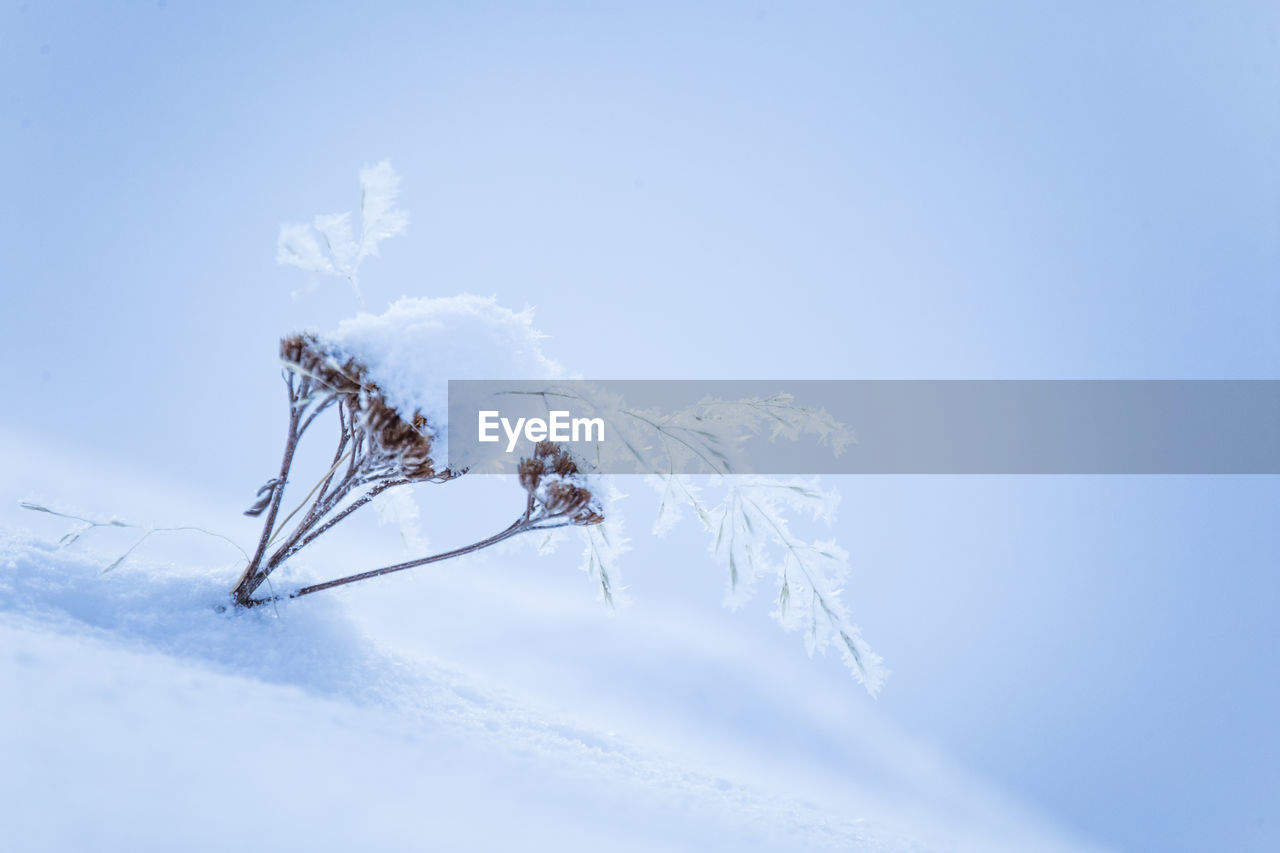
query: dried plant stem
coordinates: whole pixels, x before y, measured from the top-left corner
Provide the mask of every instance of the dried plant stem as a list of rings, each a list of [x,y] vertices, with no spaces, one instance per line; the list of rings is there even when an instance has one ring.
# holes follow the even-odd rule
[[[307,501],[315,495],[317,491],[321,491],[321,497],[323,497],[323,491],[327,486],[336,470],[347,457],[343,456],[338,459],[324,477],[317,482],[303,499],[280,523],[268,542],[268,547],[277,540],[290,520],[307,505]]]
[[[236,603],[242,606],[248,606],[253,593],[266,577],[269,570],[265,572],[260,568],[263,557],[269,545],[271,535],[284,493],[287,479],[298,442],[300,411],[297,405],[298,396],[293,374],[289,374],[288,381],[290,404],[289,426],[278,480],[265,518],[262,532],[255,552],[233,589],[232,595]],[[308,385],[309,381],[304,379],[302,385]]]
[[[426,419],[416,413],[409,419],[386,405],[377,386],[366,379],[363,367],[349,360],[340,368],[312,337],[290,336],[281,341],[290,411],[280,474],[259,490],[259,500],[246,514],[265,513],[258,545],[231,593],[235,604],[244,608],[277,601],[280,597],[256,598],[254,593],[290,558],[386,490],[416,482],[446,482],[465,472],[434,468]],[[522,460],[520,481],[527,495],[523,514],[504,530],[462,548],[309,586],[287,596],[295,597],[463,555],[486,548],[524,532],[568,526],[596,524],[603,520],[571,457],[557,445],[543,441],[532,459]],[[297,447],[303,434],[321,412],[336,404],[339,435],[330,466],[295,507],[277,522]]]
[[[104,522],[96,521],[76,515],[60,512],[39,504],[28,501],[18,501],[21,508],[75,521],[85,525],[82,529],[65,534],[59,542],[59,547],[66,547],[78,540],[82,534],[89,530],[102,527],[137,529],[143,529],[144,526],[115,520]],[[250,557],[236,541],[222,534],[198,526],[184,525],[167,527],[146,527],[141,536],[121,555],[103,570],[104,574],[120,566],[133,552],[153,535],[159,533],[198,532],[223,541],[235,548],[248,563]]]
[[[352,502],[341,511],[330,518],[317,528],[306,535],[285,553],[285,559],[312,542],[343,519],[369,502],[380,493],[392,487],[405,484],[408,480],[394,480],[380,483],[364,495]]]
[[[310,375],[286,372],[290,409],[290,415],[281,467],[265,516],[257,549],[233,589],[232,596],[237,605],[248,607],[255,604],[254,593],[284,561],[301,547],[298,542],[354,489],[364,484],[358,475],[357,457],[361,444],[359,440],[352,442],[353,423],[339,407],[340,437],[332,465],[295,508],[277,523],[279,513],[296,449],[302,435],[318,414],[331,404],[333,398],[321,397],[316,401],[310,396],[315,379]],[[306,514],[280,546],[268,556],[268,551],[284,534],[290,521],[306,508]],[[330,489],[334,475],[345,461],[350,461],[347,473],[335,488]],[[355,503],[362,505],[368,501],[361,499]],[[389,481],[388,485],[404,481]],[[307,414],[314,402],[314,410]]]
[[[296,598],[313,593],[433,563],[466,555],[494,545],[519,534],[534,530],[547,530],[569,525],[573,522],[566,521],[550,524],[540,524],[522,517],[502,531],[487,538],[463,547],[434,555],[364,572],[301,588],[287,597]]]
[[[338,404],[340,435],[331,466],[295,508],[277,523],[279,513],[299,439],[316,414],[305,415],[310,403],[308,396],[313,377],[289,374],[290,415],[281,467],[263,522],[263,530],[256,550],[234,588],[232,596],[237,606],[250,607],[279,600],[278,596],[257,599],[253,594],[288,559],[386,490],[412,482],[408,478],[391,476],[370,462],[362,453],[366,446],[353,419]],[[558,527],[561,523],[547,523],[549,519],[526,512],[518,521],[499,533],[460,549],[304,588],[288,596],[290,598],[466,554],[485,548],[528,530]],[[301,513],[302,517],[286,535],[289,523]],[[366,491],[343,505],[352,494],[368,486]],[[347,468],[335,484],[334,478],[345,462]]]

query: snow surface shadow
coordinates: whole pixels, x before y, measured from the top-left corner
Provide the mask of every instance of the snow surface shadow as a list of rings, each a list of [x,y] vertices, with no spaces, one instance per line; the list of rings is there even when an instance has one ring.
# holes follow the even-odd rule
[[[227,607],[230,580],[225,569],[194,569],[127,564],[105,575],[102,560],[59,547],[51,542],[0,534],[0,613],[36,621],[62,633],[93,635],[133,650],[158,652],[227,673],[362,705],[388,708],[408,715],[433,731],[465,739],[504,756],[534,778],[548,774],[548,760],[565,775],[600,774],[651,793],[664,791],[687,803],[704,802],[733,814],[744,828],[756,822],[764,836],[782,831],[817,847],[906,850],[919,848],[913,841],[859,819],[835,819],[810,804],[771,797],[725,779],[656,760],[611,737],[562,720],[544,718],[440,665],[398,658],[380,650],[344,614],[339,600],[317,600],[292,608],[287,602],[246,612]]]
[[[51,542],[0,535],[0,611],[40,620],[62,631],[105,634],[128,647],[151,650],[210,666],[216,670],[366,705],[388,705],[407,711],[430,712],[433,717],[501,729],[526,719],[503,707],[511,702],[469,682],[462,673],[418,660],[410,662],[381,650],[346,617],[339,600],[316,600],[297,607],[286,601],[248,611],[228,607],[230,578],[224,568],[208,570],[127,564],[105,575],[100,559],[57,547]],[[597,749],[608,749],[598,735],[558,723],[546,729],[560,738],[574,738]]]

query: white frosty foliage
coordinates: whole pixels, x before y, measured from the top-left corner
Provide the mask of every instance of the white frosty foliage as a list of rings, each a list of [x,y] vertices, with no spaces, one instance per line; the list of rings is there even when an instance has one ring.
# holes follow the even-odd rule
[[[649,475],[644,478],[659,494],[659,505],[652,531],[656,536],[662,537],[674,526],[682,520],[685,507],[692,507],[697,513],[704,526],[710,528],[714,522],[704,509],[701,497],[702,489],[689,478],[672,475],[663,476]]]
[[[726,569],[730,580],[726,604],[735,608],[749,597],[760,574],[776,577],[778,596],[774,617],[788,630],[803,629],[809,654],[836,644],[847,667],[874,697],[888,675],[880,657],[868,647],[839,597],[848,574],[848,555],[833,542],[807,541],[792,533],[787,516],[802,512],[830,524],[839,494],[819,489],[817,482],[737,475],[739,451],[746,436],[765,434],[774,440],[810,437],[840,453],[854,440],[853,433],[824,410],[798,406],[789,394],[735,400],[705,399],[685,409],[665,411],[630,408],[620,394],[596,388],[585,391],[580,384],[573,387],[549,387],[541,393],[549,407],[553,400],[570,399],[586,415],[602,418],[607,425],[611,468],[633,461],[638,470],[703,471],[713,476],[696,478],[672,474],[646,477],[660,495],[653,534],[663,536],[690,508],[715,538],[711,553]],[[720,491],[719,503],[710,503],[695,480],[709,480]],[[588,548],[589,565],[607,580],[607,569]]]
[[[587,542],[584,551],[584,570],[599,585],[601,598],[611,606],[627,602],[624,588],[619,583],[620,574],[618,564],[620,555],[629,549],[628,540],[624,534],[618,504],[626,496],[612,484],[604,485],[604,478],[590,478],[593,493],[598,494],[603,490],[604,522],[586,527]]]
[[[368,369],[368,377],[383,389],[387,403],[407,417],[417,410],[426,418],[434,440],[433,456],[441,467],[447,459],[448,381],[471,379],[554,379],[564,374],[559,365],[542,354],[543,335],[534,328],[532,310],[514,312],[497,304],[494,298],[467,294],[438,298],[401,298],[380,315],[362,313],[341,322],[335,331],[322,337],[344,356],[354,357]]]
[[[408,223],[407,212],[397,209],[394,204],[399,192],[400,179],[390,165],[389,161],[385,160],[372,167],[366,167],[360,170],[362,236],[359,248],[359,257],[378,256],[378,243],[383,239],[401,234],[405,231]]]
[[[647,478],[661,496],[654,533],[660,535],[678,520],[684,507],[692,508],[713,537],[711,553],[727,571],[729,579],[726,603],[735,609],[751,596],[761,575],[774,576],[778,592],[773,615],[786,630],[803,630],[809,655],[836,644],[847,667],[874,697],[889,674],[880,657],[866,644],[839,596],[849,573],[848,553],[831,541],[807,541],[792,533],[787,514],[803,513],[830,524],[838,501],[838,492],[821,490],[816,480],[789,480],[761,477],[711,477],[721,491],[720,502],[711,506],[704,497],[707,490],[696,487],[687,476],[672,475]]]
[[[383,239],[404,233],[408,222],[407,213],[394,207],[401,180],[386,160],[376,165],[360,169],[361,201],[360,205],[361,233],[359,240],[355,238],[351,212],[315,216],[311,225],[296,223],[281,224],[278,240],[277,262],[297,267],[306,271],[345,278],[349,282],[358,298],[362,298],[359,285],[359,267],[364,258],[379,255],[378,243]]]
[[[744,435],[768,433],[771,440],[783,439],[796,440],[811,435],[820,445],[829,446],[837,456],[854,441],[853,431],[822,409],[796,405],[792,394],[780,393],[765,397],[734,400],[706,399],[696,405],[670,415],[664,422],[664,426],[683,430],[694,439],[685,449],[694,453],[699,442],[712,449],[722,445],[724,454],[730,455],[733,447]]]
[[[421,533],[419,508],[408,488],[397,488],[383,492],[374,497],[372,501],[378,516],[379,524],[394,526],[399,530],[402,542],[408,552],[424,552],[427,545],[426,537]]]
[[[848,573],[848,555],[832,542],[806,541],[792,533],[787,518],[797,513],[813,515],[814,519],[831,523],[839,494],[820,489],[815,481],[734,475],[744,437],[766,433],[771,439],[812,437],[838,454],[853,440],[853,432],[823,410],[796,405],[789,394],[734,400],[706,399],[685,409],[667,412],[629,407],[620,395],[599,389],[583,391],[580,385],[571,388],[548,388],[543,394],[548,400],[569,398],[586,413],[604,419],[610,438],[611,466],[626,463],[617,453],[631,458],[639,470],[706,471],[711,477],[667,475],[646,477],[660,495],[653,534],[663,535],[691,509],[714,537],[713,556],[726,568],[729,578],[728,604],[735,608],[750,596],[757,578],[764,573],[776,577],[778,596],[774,617],[788,630],[803,629],[809,654],[836,643],[848,668],[874,697],[888,675],[880,657],[868,647],[839,597]],[[719,502],[713,504],[705,496],[704,479],[720,491]]]
[[[278,240],[277,263],[295,266],[306,271],[329,274],[338,274],[327,252],[321,245],[316,227],[300,223],[286,223],[281,225]]]
[[[771,439],[797,440],[808,437],[840,454],[854,439],[853,431],[822,409],[797,405],[792,395],[783,393],[762,397],[731,400],[708,398],[676,411],[633,407],[617,392],[579,382],[569,386],[550,385],[538,392],[520,391],[519,396],[526,399],[541,397],[547,411],[570,400],[576,415],[603,420],[610,442],[596,445],[594,464],[615,471],[675,471],[724,475],[750,471],[750,459],[744,457],[749,437],[763,435]],[[678,505],[672,505],[667,511],[678,511]]]

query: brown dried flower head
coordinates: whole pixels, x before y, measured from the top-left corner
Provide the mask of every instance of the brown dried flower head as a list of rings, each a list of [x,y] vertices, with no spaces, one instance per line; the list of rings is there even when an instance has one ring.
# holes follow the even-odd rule
[[[450,479],[454,472],[437,473],[432,456],[431,426],[419,411],[407,419],[386,402],[383,390],[367,376],[368,370],[353,358],[341,360],[312,333],[287,336],[281,340],[281,357],[287,366],[302,376],[307,386],[304,396],[329,397],[343,405],[350,414],[352,427],[365,440],[366,466],[376,469],[389,469],[388,474],[413,480]]]
[[[431,479],[436,476],[431,455],[432,442],[430,436],[423,432],[427,421],[416,412],[411,422],[406,422],[395,409],[386,404],[380,393],[367,392],[361,395],[361,422],[366,434],[379,457],[379,461],[396,469],[400,475],[413,480]]]
[[[287,336],[281,339],[281,360],[292,369],[318,386],[312,389],[313,393],[321,394],[328,393],[346,397],[358,395],[364,383],[365,368],[353,359],[347,359],[345,363],[340,363],[311,332]]]
[[[537,458],[527,459],[521,460],[518,466],[518,478],[521,485],[529,493],[536,491],[542,476],[545,471],[543,460]]]
[[[534,503],[540,507],[546,517],[564,517],[577,526],[601,523],[604,518],[576,463],[568,452],[555,442],[543,441],[536,445],[533,458],[522,459],[518,468],[519,481]]]

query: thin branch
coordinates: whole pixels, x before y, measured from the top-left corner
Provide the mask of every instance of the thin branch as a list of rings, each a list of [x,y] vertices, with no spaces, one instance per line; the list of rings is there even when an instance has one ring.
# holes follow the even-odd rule
[[[367,493],[354,501],[319,527],[313,530],[282,554],[281,559],[287,559],[295,553],[308,545],[339,522],[369,502],[380,493],[390,488],[409,483],[409,479],[388,480],[377,485]]]
[[[345,457],[338,460],[321,480],[317,482],[303,499],[280,523],[276,531],[270,538],[268,542],[268,547],[277,540],[290,520],[307,505],[307,501],[311,499],[322,487],[326,485],[340,464],[345,461]]]
[[[566,520],[558,516],[530,519],[519,518],[502,531],[468,546],[437,554],[301,588],[287,597],[292,599],[317,592],[409,569],[466,555],[492,546],[521,533],[551,530],[572,525],[572,521]],[[274,599],[255,599],[248,602],[248,607],[266,603]]]
[[[470,545],[450,551],[389,566],[302,588],[291,594],[288,598],[295,598],[324,590],[365,580],[472,553],[491,546],[520,533],[533,529],[533,525],[522,518],[500,532]]]
[[[288,432],[279,477],[270,506],[264,520],[263,531],[253,557],[249,562],[233,590],[233,595],[238,603],[246,604],[261,581],[259,565],[269,545],[269,541],[284,493],[289,472],[297,445],[298,433],[299,411],[291,404],[296,400],[293,374],[289,374],[288,384],[291,403]]]
[[[333,466],[323,482],[318,496],[317,501],[324,498],[333,476],[340,461],[343,453],[350,438],[346,428],[345,420],[342,416],[342,405],[339,403],[338,413],[342,430],[340,434],[340,439],[334,454]]]

